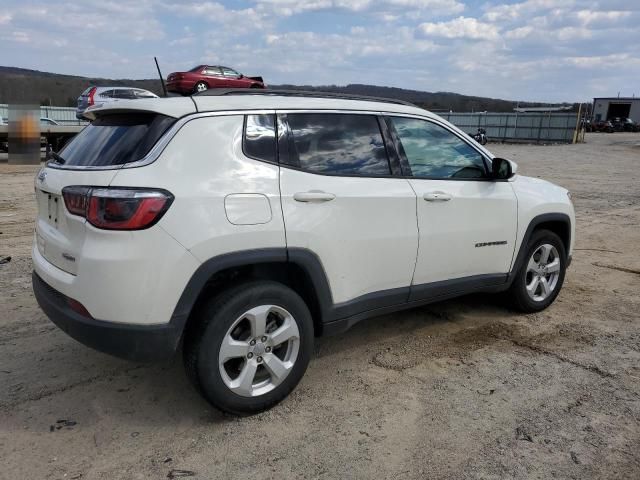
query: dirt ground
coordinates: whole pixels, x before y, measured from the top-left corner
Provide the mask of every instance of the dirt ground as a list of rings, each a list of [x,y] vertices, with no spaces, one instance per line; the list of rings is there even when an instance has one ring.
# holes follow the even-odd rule
[[[546,178],[572,190],[577,212],[577,246],[563,291],[553,306],[538,315],[515,315],[492,296],[473,296],[365,321],[342,336],[318,339],[309,371],[293,394],[273,410],[248,418],[225,416],[208,406],[188,384],[180,362],[151,366],[128,363],[88,349],[60,332],[38,308],[32,294],[30,250],[34,215],[33,182],[35,168],[0,165],[0,255],[12,255],[12,261],[0,266],[0,478],[7,479],[289,478],[531,479],[567,478],[640,479],[640,134],[588,134],[586,144],[546,146],[490,145],[492,152],[518,161],[521,173]]]

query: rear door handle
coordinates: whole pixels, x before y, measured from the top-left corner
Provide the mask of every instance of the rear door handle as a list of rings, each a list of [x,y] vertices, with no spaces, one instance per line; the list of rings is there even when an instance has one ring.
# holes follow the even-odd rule
[[[312,203],[316,203],[327,202],[333,200],[336,196],[333,194],[320,191],[311,191],[307,192],[298,192],[293,195],[294,200],[299,202]]]
[[[443,192],[430,192],[424,194],[422,198],[426,201],[433,202],[443,202],[451,200],[452,196],[448,194]]]

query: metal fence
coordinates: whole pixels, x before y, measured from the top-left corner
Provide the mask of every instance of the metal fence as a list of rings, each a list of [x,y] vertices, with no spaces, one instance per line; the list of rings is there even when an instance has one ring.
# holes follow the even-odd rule
[[[76,118],[75,109],[76,108],[70,107],[40,106],[40,116],[43,117],[52,119],[61,125],[85,125],[87,122]],[[6,120],[9,116],[9,105],[5,104],[0,104],[0,117]]]
[[[467,133],[475,133],[479,127],[484,128],[489,141],[495,141],[541,143],[571,143],[577,123],[577,113],[456,113],[438,112],[439,115]]]
[[[542,143],[571,143],[576,125],[577,119],[577,113],[460,113],[438,112],[439,115],[467,133],[475,133],[479,127],[484,128],[489,141],[494,141]],[[41,117],[51,118],[62,125],[81,125],[87,123],[75,118],[75,107],[53,107],[41,106]],[[0,103],[0,117],[8,118],[8,105]]]

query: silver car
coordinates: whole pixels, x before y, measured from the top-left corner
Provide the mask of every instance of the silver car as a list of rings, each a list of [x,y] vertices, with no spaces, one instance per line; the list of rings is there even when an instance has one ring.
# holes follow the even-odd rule
[[[142,99],[157,98],[158,96],[152,92],[143,89],[128,87],[99,87],[93,86],[88,88],[77,98],[76,118],[86,120],[84,116],[84,112],[88,107],[98,103],[106,103],[121,100]]]

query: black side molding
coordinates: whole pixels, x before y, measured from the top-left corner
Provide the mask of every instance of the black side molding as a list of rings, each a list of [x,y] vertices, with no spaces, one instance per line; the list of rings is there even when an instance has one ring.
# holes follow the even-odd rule
[[[218,272],[230,268],[243,266],[287,261],[287,249],[283,247],[281,248],[270,248],[250,250],[229,253],[212,258],[204,262],[200,265],[187,284],[174,310],[170,323],[182,332],[188,318],[200,294],[211,277]]]
[[[409,297],[400,302],[375,305],[366,297],[379,296],[384,299],[386,291],[373,293],[359,298],[349,303],[358,303],[357,313],[352,313],[347,316],[340,316],[324,324],[324,335],[333,335],[342,333],[358,322],[371,317],[392,313],[433,303],[461,296],[472,293],[483,292],[493,293],[502,291],[508,288],[507,280],[508,274],[489,274],[485,275],[478,275],[418,285],[414,285],[407,289]]]
[[[320,320],[325,334],[338,333],[345,330],[362,319],[476,292],[499,292],[507,289],[512,282],[524,259],[527,244],[534,229],[541,224],[549,222],[563,222],[567,227],[568,235],[572,234],[569,215],[560,213],[550,213],[537,216],[530,223],[524,235],[510,274],[498,273],[473,276],[421,285],[410,286],[370,293],[343,303],[334,303],[327,275],[320,259],[315,253],[305,248],[269,248],[235,252],[212,258],[202,264],[191,278],[179,300],[170,322],[171,326],[181,333],[195,304],[208,281],[218,272],[229,268],[272,263],[285,264],[294,264],[303,272],[312,288],[318,304]]]

